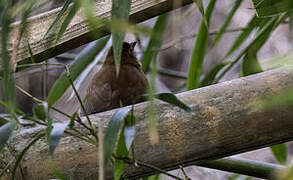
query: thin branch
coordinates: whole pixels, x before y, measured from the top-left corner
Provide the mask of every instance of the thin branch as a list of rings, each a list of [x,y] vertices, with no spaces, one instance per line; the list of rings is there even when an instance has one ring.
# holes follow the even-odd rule
[[[128,157],[117,157],[114,155],[112,156],[116,159],[121,160],[126,163],[129,164],[137,166],[137,165],[140,166],[146,167],[153,170],[166,175],[178,180],[183,180],[183,179],[172,174],[171,174],[164,170],[150,164],[140,161],[132,159]]]
[[[96,138],[96,139],[98,143],[98,138],[96,133],[90,120],[87,114],[83,103],[80,97],[78,92],[75,87],[73,81],[71,77],[70,71],[67,65],[66,67],[65,65],[66,69],[66,74],[69,81],[72,87],[73,91],[74,91],[77,98],[80,104],[84,114],[85,114],[87,120],[89,125],[90,125],[90,128],[89,129],[93,136]]]

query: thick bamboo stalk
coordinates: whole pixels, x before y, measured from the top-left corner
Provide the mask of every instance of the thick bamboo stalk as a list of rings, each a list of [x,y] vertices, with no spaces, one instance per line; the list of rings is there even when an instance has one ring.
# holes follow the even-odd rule
[[[289,141],[293,138],[293,114],[292,107],[277,107],[268,111],[261,109],[257,109],[253,106],[254,102],[263,96],[273,93],[279,93],[289,88],[293,88],[293,73],[292,68],[287,67],[273,70],[242,78],[182,93],[176,96],[192,108],[192,112],[188,113],[167,103],[157,101],[158,109],[158,127],[159,143],[154,145],[150,143],[149,138],[148,120],[146,111],[147,103],[140,103],[135,106],[135,114],[137,117],[137,130],[134,142],[134,147],[137,160],[148,163],[160,168],[169,170],[177,168],[181,165],[199,164],[207,160],[211,160],[284,142]],[[89,178],[98,178],[98,148],[71,137],[65,136],[56,150],[53,160],[48,159],[48,148],[45,140],[39,141],[28,153],[22,163],[25,176],[31,179],[47,179],[51,172],[47,165],[52,164],[61,171],[74,179]],[[22,129],[11,141],[11,147],[14,147],[17,151],[21,150],[29,139],[41,127],[36,127],[29,129]],[[126,172],[125,176],[129,178],[135,178],[154,173],[152,169],[141,167],[128,166]],[[101,123],[105,126],[109,121],[115,110],[89,116],[96,127]],[[9,162],[12,156],[7,153],[0,158],[5,162]]]
[[[50,26],[57,16],[61,9],[62,8],[58,8],[30,18],[28,21],[27,37],[22,37],[20,45],[17,52],[16,58],[13,62],[17,62],[28,59],[30,56],[27,45],[28,41],[29,42],[33,53],[36,60],[39,61],[52,57],[90,42],[109,33],[103,26],[91,32],[82,12],[78,12],[67,28],[63,36],[56,46],[54,34],[56,34],[56,29],[51,36],[43,38]],[[174,9],[194,2],[191,0],[181,0],[181,3],[174,3],[174,0],[132,0],[130,15],[130,19],[132,23],[138,23]],[[95,3],[95,16],[102,18],[110,18],[111,14],[112,0],[97,0]],[[15,22],[12,26],[9,43],[9,51],[11,52],[14,44],[17,44],[18,40],[18,32],[22,22]],[[172,5],[177,4],[176,8]]]

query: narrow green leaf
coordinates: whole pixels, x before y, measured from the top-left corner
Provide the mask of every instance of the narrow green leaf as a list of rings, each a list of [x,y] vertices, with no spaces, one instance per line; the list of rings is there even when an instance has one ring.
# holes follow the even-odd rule
[[[200,87],[202,87],[207,86],[213,84],[214,80],[215,80],[216,76],[221,69],[222,71],[222,67],[223,68],[229,63],[220,63],[210,70],[200,82],[199,88]]]
[[[257,73],[262,72],[262,70],[257,58],[257,51],[250,49],[249,49],[243,59],[242,68],[242,75],[245,76],[246,76]]]
[[[93,61],[95,57],[105,46],[109,38],[109,35],[91,43],[76,57],[74,61],[71,65],[69,69],[71,73],[71,77],[73,81],[77,78],[80,73],[86,68],[89,63]],[[65,71],[57,80],[54,84],[49,93],[47,101],[48,101],[48,105],[51,106],[60,98],[70,85],[69,79],[68,81]]]
[[[51,134],[53,127],[53,120],[50,114],[49,115],[49,110],[48,105],[45,101],[43,104],[45,113],[46,115],[46,121],[47,125],[46,130],[46,135],[49,146],[49,154],[51,154],[50,151]]]
[[[31,62],[34,63],[36,62],[34,58],[34,56],[29,42],[27,42],[27,45],[30,56]]]
[[[258,16],[263,17],[276,16],[282,14],[280,13],[288,12],[293,10],[293,1],[291,0],[263,0],[261,1],[257,0],[253,0],[253,3],[258,15]]]
[[[188,112],[192,111],[191,110],[190,107],[189,107],[186,105],[175,96],[174,94],[170,93],[159,93],[161,94],[157,94],[156,97],[157,98],[168,103],[176,106]]]
[[[205,14],[206,24],[202,18],[202,20],[199,28],[192,55],[191,60],[189,67],[187,82],[187,90],[195,89],[195,88],[199,87],[199,83],[202,66],[205,56],[207,47],[210,18],[213,11],[216,0],[210,0],[210,1],[206,9]]]
[[[61,19],[63,17],[69,6],[72,1],[73,0],[66,0],[62,8],[53,22],[48,29],[44,36],[45,37],[48,35],[53,28],[53,26],[54,28],[57,24]]]
[[[205,14],[204,6],[202,0],[193,0],[193,1],[197,6],[202,16],[204,22],[207,27],[208,25]]]
[[[111,14],[112,12],[112,18],[115,19],[121,20],[128,21],[129,17],[130,8],[131,2],[131,0],[112,0],[112,9]],[[116,74],[118,75],[119,73],[121,57],[123,41],[124,41],[124,37],[125,33],[123,32],[113,32],[112,35],[112,40],[114,55],[115,64],[116,68]]]
[[[105,135],[103,143],[104,143],[104,155],[105,165],[107,165],[107,164],[110,159],[115,146],[119,131],[120,131],[123,125],[124,119],[126,117],[130,110],[130,109],[131,108],[126,107],[118,109],[112,117],[106,129]]]
[[[123,161],[124,160],[119,160],[115,159],[114,164],[114,180],[120,180],[121,177],[124,171],[125,165]]]
[[[64,33],[67,27],[72,20],[75,15],[80,8],[81,4],[80,6],[80,1],[78,0],[76,0],[72,6],[69,12],[63,22],[57,35],[56,42],[57,44]],[[72,0],[67,0],[70,1]]]
[[[68,124],[69,128],[73,128],[75,125],[75,121],[77,117],[77,112],[76,112],[71,116],[69,126]]]
[[[233,7],[226,18],[222,26],[217,34],[213,43],[213,46],[216,46],[218,42],[219,42],[227,28],[229,26],[234,15],[240,6],[243,0],[236,0],[234,5]]]
[[[44,109],[44,106],[40,104],[36,106],[33,108],[33,114],[35,118],[40,120],[45,121],[46,119],[46,113]]]
[[[287,159],[287,153],[286,144],[280,144],[272,146],[271,145],[271,149],[274,155],[278,162],[284,165],[286,165]]]
[[[16,123],[14,122],[9,122],[0,127],[0,153],[1,151],[4,147],[12,133],[16,125]]]
[[[269,38],[274,29],[287,17],[287,15],[283,15],[283,16],[271,18],[272,19],[268,22],[270,23],[265,23],[260,29],[257,35],[258,36],[259,36],[257,41],[254,41],[251,45],[247,47],[246,53],[243,60],[242,68],[242,72],[243,76],[245,76],[257,73],[262,72],[262,70],[257,58],[257,54],[258,52],[267,41]]]
[[[203,4],[202,0],[193,0],[194,2],[197,6],[203,18],[204,16],[205,18],[205,13]]]
[[[258,26],[261,21],[262,20],[255,15],[250,21],[246,27],[240,34],[233,43],[231,47],[226,54],[225,57],[226,59],[229,56],[246,40],[253,30],[254,29]]]
[[[160,180],[161,179],[159,174],[157,175],[153,175],[146,178],[146,180]]]
[[[142,65],[142,71],[145,73],[149,71],[149,67],[151,63],[152,60],[157,57],[157,55],[158,51],[161,46],[163,34],[164,31],[167,23],[168,16],[167,12],[166,14],[160,15],[157,20],[152,31],[149,42],[143,56]]]
[[[82,10],[86,17],[88,23],[91,30],[93,30],[97,29],[100,23],[100,18],[95,16],[96,9],[94,8],[96,7],[94,1],[95,0],[78,0],[76,1],[80,1]]]
[[[2,11],[1,24],[1,41],[1,57],[2,63],[1,61],[1,66],[3,70],[3,82],[2,80],[4,93],[5,100],[7,103],[8,107],[7,109],[9,113],[14,113],[15,105],[15,91],[14,76],[12,72],[12,66],[7,47],[8,47],[8,43],[7,45],[10,29],[10,25],[12,18],[11,20],[10,14],[9,14],[7,9],[4,9],[3,13]]]
[[[54,152],[54,151],[58,145],[60,141],[61,137],[63,134],[65,130],[68,126],[69,122],[64,122],[66,123],[55,123],[52,125],[53,127],[50,134],[49,150],[49,154],[52,156]]]
[[[124,133],[124,139],[125,145],[127,149],[128,152],[133,142],[135,133],[136,131],[135,127],[136,123],[136,117],[132,114],[133,115],[128,115],[125,119],[125,127],[123,133],[124,131],[123,135]]]

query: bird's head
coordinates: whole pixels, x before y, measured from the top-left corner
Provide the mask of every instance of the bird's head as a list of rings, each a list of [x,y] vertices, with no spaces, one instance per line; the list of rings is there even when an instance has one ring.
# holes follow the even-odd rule
[[[121,57],[121,65],[128,64],[133,65],[139,68],[141,66],[136,57],[134,52],[134,48],[136,44],[136,42],[129,43],[127,42],[123,42]],[[115,65],[114,60],[114,56],[113,47],[111,47],[108,53],[104,64],[107,65]]]

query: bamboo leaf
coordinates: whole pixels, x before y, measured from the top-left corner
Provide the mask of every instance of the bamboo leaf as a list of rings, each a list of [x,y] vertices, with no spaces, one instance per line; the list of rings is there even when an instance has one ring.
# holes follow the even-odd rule
[[[157,98],[168,103],[176,106],[188,112],[192,111],[191,110],[190,107],[189,107],[177,98],[174,94],[170,93],[159,93],[161,94],[157,94],[156,97]]]
[[[0,153],[1,151],[4,147],[12,133],[16,125],[16,123],[14,122],[9,122],[5,124],[0,127]]]
[[[207,22],[205,23],[203,18],[202,20],[199,28],[192,55],[188,73],[187,84],[187,90],[195,89],[195,88],[199,87],[199,83],[202,66],[205,56],[207,47],[210,18],[214,8],[216,1],[217,0],[210,0],[205,12],[205,18]]]
[[[263,0],[261,1],[257,0],[253,0],[253,3],[259,17],[263,17],[274,16],[280,15],[281,13],[288,12],[293,10],[293,1],[291,0]]]
[[[53,26],[54,28],[57,24],[61,19],[63,17],[69,6],[72,1],[73,0],[66,0],[62,8],[53,22],[48,29],[44,36],[45,37],[48,35],[53,28]]]
[[[133,142],[135,133],[136,131],[135,127],[136,123],[136,117],[132,114],[130,115],[128,115],[125,119],[125,123],[124,134],[123,132],[124,136],[124,139],[125,145],[127,149],[128,152]]]
[[[49,154],[52,156],[54,152],[54,151],[58,145],[60,141],[61,137],[63,134],[65,130],[68,126],[69,122],[64,122],[66,123],[55,123],[52,125],[53,127],[50,133],[49,151]]]
[[[216,46],[218,42],[219,42],[227,28],[229,26],[234,15],[240,6],[242,2],[242,0],[236,0],[234,5],[233,7],[226,18],[222,26],[217,34],[213,43],[213,46]]]
[[[259,18],[255,15],[250,21],[246,27],[236,39],[233,43],[231,47],[226,54],[225,57],[226,58],[232,54],[247,38],[256,27],[258,27],[258,26],[262,20],[262,19]]]
[[[95,13],[93,12],[96,12],[94,0],[77,0],[80,1],[83,12],[85,15],[87,19],[89,25],[91,29],[92,30],[93,30],[97,29],[100,23],[100,18],[95,16]]]
[[[10,114],[14,113],[15,105],[15,91],[14,76],[12,72],[12,68],[13,66],[11,63],[11,59],[10,59],[7,47],[8,47],[8,43],[7,45],[10,29],[11,18],[9,12],[8,14],[8,9],[4,9],[2,13],[1,22],[1,50],[1,57],[2,61],[1,64],[3,71],[3,81],[2,79],[5,100],[7,103],[7,110]]]
[[[38,105],[33,108],[33,112],[34,118],[44,121],[46,120],[46,113],[43,105],[39,104],[41,105]]]
[[[76,0],[72,6],[72,7],[64,20],[57,35],[56,42],[57,44],[64,33],[69,24],[72,20],[75,15],[80,8],[81,4],[80,6],[80,1],[78,0]],[[70,1],[72,0],[68,0]]]
[[[257,73],[262,72],[262,70],[257,58],[257,52],[256,50],[252,50],[252,49],[253,48],[249,49],[243,59],[242,68],[242,75],[245,76],[246,76]]]
[[[112,15],[112,19],[122,20],[124,21],[128,21],[129,18],[129,14],[130,10],[131,0],[112,0],[112,12],[111,10]],[[119,73],[121,57],[123,41],[124,41],[124,37],[125,33],[123,32],[113,32],[113,29],[112,31],[112,40],[114,55],[115,64],[116,68],[116,74],[118,75]]]
[[[210,70],[200,82],[199,88],[200,87],[202,87],[207,86],[213,84],[214,80],[215,80],[216,76],[221,69],[222,71],[222,67],[223,68],[229,63],[220,63]]]
[[[129,112],[131,108],[125,107],[123,108],[118,109],[112,117],[106,129],[105,135],[103,143],[104,143],[104,156],[105,164],[106,166],[111,157],[115,146],[119,131],[120,131],[123,126],[123,123],[125,118]]]
[[[286,165],[287,159],[287,153],[286,144],[279,144],[277,145],[271,146],[271,150],[278,162],[284,165]]]
[[[107,36],[91,43],[84,49],[82,51],[75,59],[73,63],[70,65],[69,69],[71,73],[71,77],[73,81],[78,77],[81,72],[85,69],[88,64],[93,61],[95,57],[105,46],[109,38],[109,36]],[[56,81],[50,91],[47,99],[49,107],[53,105],[63,94],[70,85],[70,83],[67,78],[65,71]]]
[[[124,160],[121,160],[115,159],[114,164],[114,180],[119,180],[121,177],[124,171],[125,165],[123,161]]]
[[[164,14],[159,16],[155,24],[151,34],[150,39],[143,57],[142,64],[142,71],[145,73],[149,71],[149,67],[151,62],[157,55],[158,51],[161,46],[162,40],[162,36],[166,26],[168,17],[168,14]]]
[[[36,62],[34,58],[34,56],[29,42],[27,42],[27,45],[30,56],[31,62],[34,63]]]

